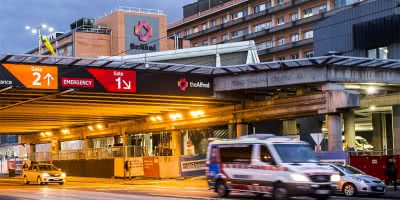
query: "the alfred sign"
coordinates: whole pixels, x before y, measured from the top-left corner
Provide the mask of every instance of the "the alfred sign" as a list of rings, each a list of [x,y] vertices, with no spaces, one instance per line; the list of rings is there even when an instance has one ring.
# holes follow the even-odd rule
[[[125,14],[125,34],[126,46],[127,54],[137,54],[151,52],[159,51],[160,44],[159,37],[159,21],[157,17],[143,16],[136,16]]]

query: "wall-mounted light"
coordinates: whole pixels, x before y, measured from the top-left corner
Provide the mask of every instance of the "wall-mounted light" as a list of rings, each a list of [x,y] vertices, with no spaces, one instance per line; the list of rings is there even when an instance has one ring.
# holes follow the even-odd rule
[[[375,87],[367,87],[366,91],[367,91],[368,94],[376,94],[377,92],[377,88]]]
[[[375,105],[371,105],[369,108],[370,110],[375,111],[376,110],[376,106]]]

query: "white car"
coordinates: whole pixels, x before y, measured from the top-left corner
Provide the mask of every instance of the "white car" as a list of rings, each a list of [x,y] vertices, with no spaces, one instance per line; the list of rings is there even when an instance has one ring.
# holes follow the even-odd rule
[[[376,177],[370,176],[358,169],[348,165],[330,164],[330,166],[340,173],[341,177],[341,181],[339,182],[338,189],[339,191],[344,193],[347,196],[353,196],[359,194],[366,194],[374,196],[380,196],[385,194],[386,190],[386,186],[384,182]]]
[[[53,165],[49,164],[33,164],[35,165],[31,165],[28,169],[24,170],[23,174],[23,178],[24,184],[35,183],[39,184],[40,185],[51,183],[58,183],[62,186],[66,181],[66,174],[61,171],[62,170],[58,168]]]

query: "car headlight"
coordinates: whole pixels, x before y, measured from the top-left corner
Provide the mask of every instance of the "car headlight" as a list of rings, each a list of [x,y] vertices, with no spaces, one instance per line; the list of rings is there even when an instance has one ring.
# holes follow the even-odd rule
[[[359,182],[370,183],[370,181],[360,178],[354,178],[355,180]]]
[[[65,178],[66,176],[65,172],[64,174],[63,172],[61,175],[62,178]]]
[[[339,182],[341,178],[340,175],[334,174],[335,175],[331,175],[330,180],[332,182]]]
[[[300,174],[290,174],[291,177],[294,181],[299,182],[310,182],[310,180],[307,176]]]
[[[49,177],[50,175],[46,173],[43,173],[42,176],[45,177]]]

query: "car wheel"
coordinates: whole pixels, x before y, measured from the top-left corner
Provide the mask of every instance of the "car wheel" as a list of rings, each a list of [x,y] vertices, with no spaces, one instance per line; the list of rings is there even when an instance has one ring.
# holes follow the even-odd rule
[[[273,199],[276,200],[284,200],[288,199],[288,192],[286,188],[285,188],[283,184],[279,183],[274,186],[273,195]]]
[[[355,184],[350,183],[346,183],[343,187],[343,192],[345,195],[350,197],[355,195],[357,192],[357,190],[355,186],[353,185]]]
[[[230,191],[229,192],[228,187],[225,181],[221,180],[219,180],[218,182],[217,180],[216,187],[215,191],[217,192],[217,193],[219,197],[227,197],[229,195]]]
[[[25,185],[29,184],[29,181],[28,181],[26,176],[24,176],[23,182],[25,183],[23,184],[27,184]]]
[[[43,185],[43,183],[40,177],[37,177],[37,184],[42,185]]]
[[[64,185],[64,182],[60,182],[59,185]]]

